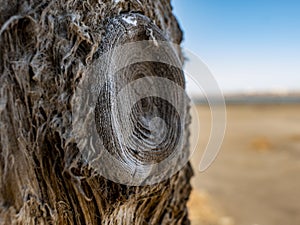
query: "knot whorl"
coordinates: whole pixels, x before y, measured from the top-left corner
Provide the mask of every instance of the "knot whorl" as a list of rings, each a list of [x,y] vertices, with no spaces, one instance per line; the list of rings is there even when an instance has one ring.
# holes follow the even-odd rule
[[[172,174],[183,166],[177,162],[186,157],[186,153],[181,152],[186,142],[187,135],[185,131],[186,119],[189,101],[184,93],[184,77],[180,60],[173,45],[168,42],[164,33],[147,17],[136,13],[130,13],[118,16],[107,21],[106,31],[97,54],[96,65],[85,79],[90,82],[92,96],[82,97],[82,91],[78,91],[78,99],[84,104],[89,105],[88,101],[94,102],[94,124],[91,124],[90,119],[84,119],[86,127],[89,122],[91,127],[89,132],[93,133],[94,126],[99,139],[103,147],[102,151],[100,144],[90,144],[98,156],[92,156],[92,152],[88,150],[86,155],[90,164],[94,163],[99,159],[102,164],[98,166],[104,176],[119,182],[126,183],[133,179],[130,184],[138,184],[155,172],[162,170],[170,170]],[[95,141],[95,137],[93,141],[82,142],[82,147]],[[78,108],[79,114],[86,114]],[[162,177],[152,182],[157,182],[165,177]],[[166,171],[165,176],[171,176]],[[90,110],[86,111],[90,116]],[[80,133],[80,125],[77,132]],[[166,159],[171,159],[168,163]]]

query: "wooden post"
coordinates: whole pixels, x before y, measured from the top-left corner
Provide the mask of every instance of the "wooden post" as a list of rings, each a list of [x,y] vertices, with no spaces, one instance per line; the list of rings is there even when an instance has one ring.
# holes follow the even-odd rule
[[[149,0],[79,1],[74,0],[60,1],[50,0],[44,1],[34,0],[28,1],[6,0],[0,4],[0,224],[150,224],[189,224],[186,204],[191,190],[190,179],[193,173],[189,163],[171,177],[156,184],[137,186],[126,185],[114,182],[94,172],[93,166],[84,162],[78,146],[78,141],[73,135],[72,116],[73,108],[72,99],[78,85],[88,74],[88,69],[95,61],[100,52],[116,43],[114,38],[122,37],[121,41],[140,40],[146,39],[150,34],[143,32],[145,23],[157,29],[157,36],[180,45],[182,33],[172,13],[170,2],[166,0],[156,1]],[[109,131],[110,124],[105,109],[110,106],[104,107],[99,99],[96,109],[97,130],[111,152],[121,153],[116,144],[119,139],[114,139],[115,133]],[[120,30],[112,20],[123,16],[132,15],[137,17],[137,35],[130,36],[131,27],[123,23]],[[157,163],[168,149],[158,149],[159,154],[141,151],[136,160],[147,161],[149,157]],[[180,72],[173,77],[175,82],[184,88],[184,80]],[[112,89],[106,89],[103,95],[108,102]],[[145,63],[142,68],[159,67],[159,64]],[[170,121],[170,126],[177,127],[177,123]],[[167,102],[156,103],[163,108]],[[129,70],[128,77],[135,71]],[[181,57],[180,49],[175,50]],[[188,148],[187,139],[184,148]],[[176,137],[176,132],[171,135]],[[110,145],[115,140],[115,145]],[[173,120],[173,114],[169,117]]]

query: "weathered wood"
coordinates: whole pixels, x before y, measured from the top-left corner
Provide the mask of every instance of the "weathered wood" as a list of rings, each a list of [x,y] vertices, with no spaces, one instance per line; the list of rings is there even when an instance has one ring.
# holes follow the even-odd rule
[[[88,74],[89,68],[97,58],[98,54],[112,44],[130,40],[146,40],[149,34],[144,33],[143,26],[136,28],[123,26],[123,31],[115,28],[112,18],[133,13],[137,16],[140,25],[146,22],[156,30],[155,37],[180,44],[182,38],[180,29],[173,15],[169,1],[136,0],[126,1],[79,1],[71,0],[63,2],[57,1],[12,1],[1,2],[0,11],[0,224],[189,224],[186,204],[191,188],[189,181],[193,171],[188,164],[172,177],[157,184],[142,186],[128,186],[111,181],[94,172],[93,165],[87,165],[83,160],[77,141],[72,132],[72,99],[78,85]],[[161,110],[156,115],[170,120],[170,127],[176,129],[178,125],[175,112],[166,102],[153,98],[137,103],[135,116],[145,113],[154,113],[150,105],[155,103]],[[136,162],[158,162],[172,152],[171,144],[166,148],[158,148],[156,154],[142,149],[137,155],[131,153]],[[122,71],[123,76],[129,78],[116,83],[128,82],[137,78],[140,70],[149,70],[151,74],[154,68],[171,69],[157,63],[143,63]],[[109,144],[115,134],[103,129],[103,123],[107,122],[108,115],[103,112],[100,99],[96,111],[97,131]],[[174,69],[172,73],[164,74],[180,86],[185,87],[181,70]],[[169,134],[169,142],[175,144],[177,135],[176,131]],[[104,97],[115,94],[109,89],[103,91],[103,101],[110,101]],[[138,33],[129,38],[122,32],[132,29]],[[110,148],[108,143],[108,151],[121,152],[119,148]],[[146,105],[147,110],[140,112],[140,108]],[[109,36],[122,37],[116,41]],[[114,25],[114,32],[109,27],[110,23]],[[188,149],[187,141],[183,148]],[[180,49],[175,50],[180,56]],[[166,115],[171,109],[171,114]]]

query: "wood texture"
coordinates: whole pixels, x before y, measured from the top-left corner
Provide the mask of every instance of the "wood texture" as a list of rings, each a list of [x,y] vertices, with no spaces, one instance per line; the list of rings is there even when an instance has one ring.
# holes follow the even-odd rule
[[[3,1],[0,7],[0,224],[189,224],[186,204],[191,188],[189,183],[192,172],[189,164],[169,179],[154,185],[137,187],[118,184],[104,178],[93,172],[93,168],[86,166],[83,162],[75,139],[72,134],[72,108],[71,99],[78,84],[101,49],[105,48],[105,38],[109,34],[108,26],[110,19],[123,14],[133,13],[143,15],[155,24],[158,36],[179,44],[182,38],[180,30],[171,10],[169,1],[134,0],[130,1],[37,1],[12,1]],[[154,156],[151,152],[142,152],[137,160],[158,161],[170,153],[171,148],[164,149],[158,148],[160,153]],[[150,63],[138,65],[122,72],[131,76],[133,71],[162,67]],[[152,98],[139,103],[136,110],[142,105],[148,106],[149,114],[153,113],[149,103],[157,101],[164,113],[164,107],[169,107],[165,102]],[[184,82],[180,71],[175,71],[174,81],[184,88]],[[176,143],[176,135],[172,133],[170,141]],[[110,90],[106,90],[104,96],[113,94]],[[98,115],[106,116],[98,107]],[[172,118],[176,125],[176,115],[174,111]],[[102,127],[100,122],[98,129],[100,136]],[[135,36],[144,39],[143,35]],[[181,49],[176,49],[179,55]],[[110,33],[118,37],[117,33]],[[119,150],[108,148],[112,151]],[[184,148],[188,148],[187,142]]]

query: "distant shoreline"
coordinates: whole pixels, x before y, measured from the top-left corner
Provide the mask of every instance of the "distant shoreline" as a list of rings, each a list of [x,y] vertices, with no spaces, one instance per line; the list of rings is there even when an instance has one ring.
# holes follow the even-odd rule
[[[226,105],[227,104],[279,104],[300,104],[300,94],[295,94],[278,95],[274,94],[237,94],[224,96]],[[192,97],[191,99],[194,103],[203,105],[207,105],[208,103],[205,97]],[[212,97],[212,103],[217,104],[221,102],[221,100],[216,98]]]

